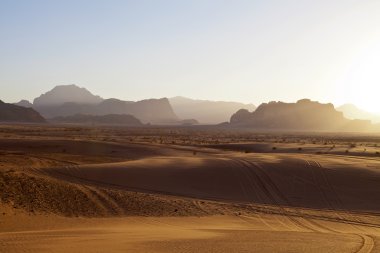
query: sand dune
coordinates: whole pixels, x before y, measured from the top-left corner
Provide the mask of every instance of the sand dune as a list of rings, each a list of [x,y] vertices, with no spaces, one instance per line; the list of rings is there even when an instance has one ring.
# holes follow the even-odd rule
[[[95,184],[140,191],[162,193],[203,199],[245,202],[309,208],[347,210],[374,212],[380,211],[380,203],[378,199],[380,192],[378,185],[380,178],[380,163],[377,159],[367,160],[352,157],[343,159],[332,156],[277,154],[245,154],[243,155],[226,153],[222,155],[202,155],[191,157],[181,157],[161,156],[117,163],[58,167],[54,168],[41,169],[42,172],[60,179],[78,181],[87,184]]]
[[[335,144],[334,152],[318,152],[329,147],[310,143],[304,144],[302,152],[297,149],[299,144],[285,143],[276,143],[277,149],[272,149],[273,143],[265,143],[222,145],[182,146],[168,138],[169,144],[142,142],[131,143],[129,136],[119,141],[116,136],[123,136],[119,129],[112,138],[101,132],[70,130],[70,139],[62,139],[62,133],[54,129],[54,135],[42,137],[35,131],[23,131],[31,135],[27,140],[14,134],[0,140],[0,252],[342,252],[354,252],[367,253],[380,251],[380,203],[379,199],[380,161],[378,157],[366,155],[361,145],[347,154],[341,151],[347,144]],[[367,148],[374,154],[378,149],[374,144]],[[93,138],[101,133],[105,136]]]

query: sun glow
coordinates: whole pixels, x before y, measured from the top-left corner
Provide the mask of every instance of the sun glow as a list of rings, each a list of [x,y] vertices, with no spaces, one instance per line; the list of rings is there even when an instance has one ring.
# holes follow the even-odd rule
[[[377,44],[367,48],[360,53],[347,72],[346,75],[340,84],[337,91],[341,101],[345,103],[352,103],[361,108],[370,112],[380,113],[380,47],[378,42]]]

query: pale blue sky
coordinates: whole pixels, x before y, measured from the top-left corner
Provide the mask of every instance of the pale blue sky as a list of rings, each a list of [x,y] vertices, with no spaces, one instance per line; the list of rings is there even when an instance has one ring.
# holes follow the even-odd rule
[[[352,102],[368,110],[380,111],[380,15],[380,1],[376,0],[313,0],[244,1],[234,0],[152,1],[138,0],[134,1],[92,0],[60,1],[56,0],[34,1],[0,0],[0,99],[11,102],[24,98],[31,99],[57,85],[74,83],[106,98],[113,97],[129,100],[135,100],[153,97],[169,97],[179,95],[195,98],[249,102],[256,104],[272,100],[294,101],[305,97],[324,102],[333,102],[337,104]]]

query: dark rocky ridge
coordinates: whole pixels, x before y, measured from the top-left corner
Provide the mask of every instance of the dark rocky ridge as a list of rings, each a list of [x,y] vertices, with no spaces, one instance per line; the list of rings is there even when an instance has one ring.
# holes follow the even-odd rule
[[[370,121],[362,120],[349,120],[344,117],[342,112],[337,111],[332,104],[323,104],[306,99],[302,99],[295,103],[273,102],[261,104],[253,113],[243,109],[233,114],[230,120],[230,126],[241,127],[245,127],[264,130],[281,130],[304,131],[365,131],[372,130],[373,126]]]
[[[0,121],[3,122],[15,122],[36,123],[40,123],[45,122],[45,119],[37,112],[33,109],[31,108],[27,108],[20,106],[19,106],[12,104],[5,103],[0,100]]]

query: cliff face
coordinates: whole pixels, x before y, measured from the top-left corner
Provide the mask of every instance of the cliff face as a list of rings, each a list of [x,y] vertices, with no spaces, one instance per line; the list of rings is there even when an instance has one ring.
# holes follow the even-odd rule
[[[36,123],[40,123],[45,122],[45,119],[37,112],[33,109],[31,108],[27,108],[20,106],[5,103],[0,100],[0,121],[5,122],[23,122]]]
[[[230,123],[232,126],[251,127],[249,128],[264,129],[290,130],[299,131],[355,131],[368,130],[371,125],[369,121],[352,121],[345,118],[342,112],[337,112],[332,104],[323,104],[305,99],[294,103],[273,102],[261,104],[255,111],[251,113],[245,110],[240,110],[231,117]]]
[[[139,115],[141,120],[144,122],[157,123],[157,124],[164,123],[173,123],[178,121],[178,118],[174,112],[167,98],[162,98],[160,99],[150,99],[138,101],[127,106],[128,112],[132,115]]]

